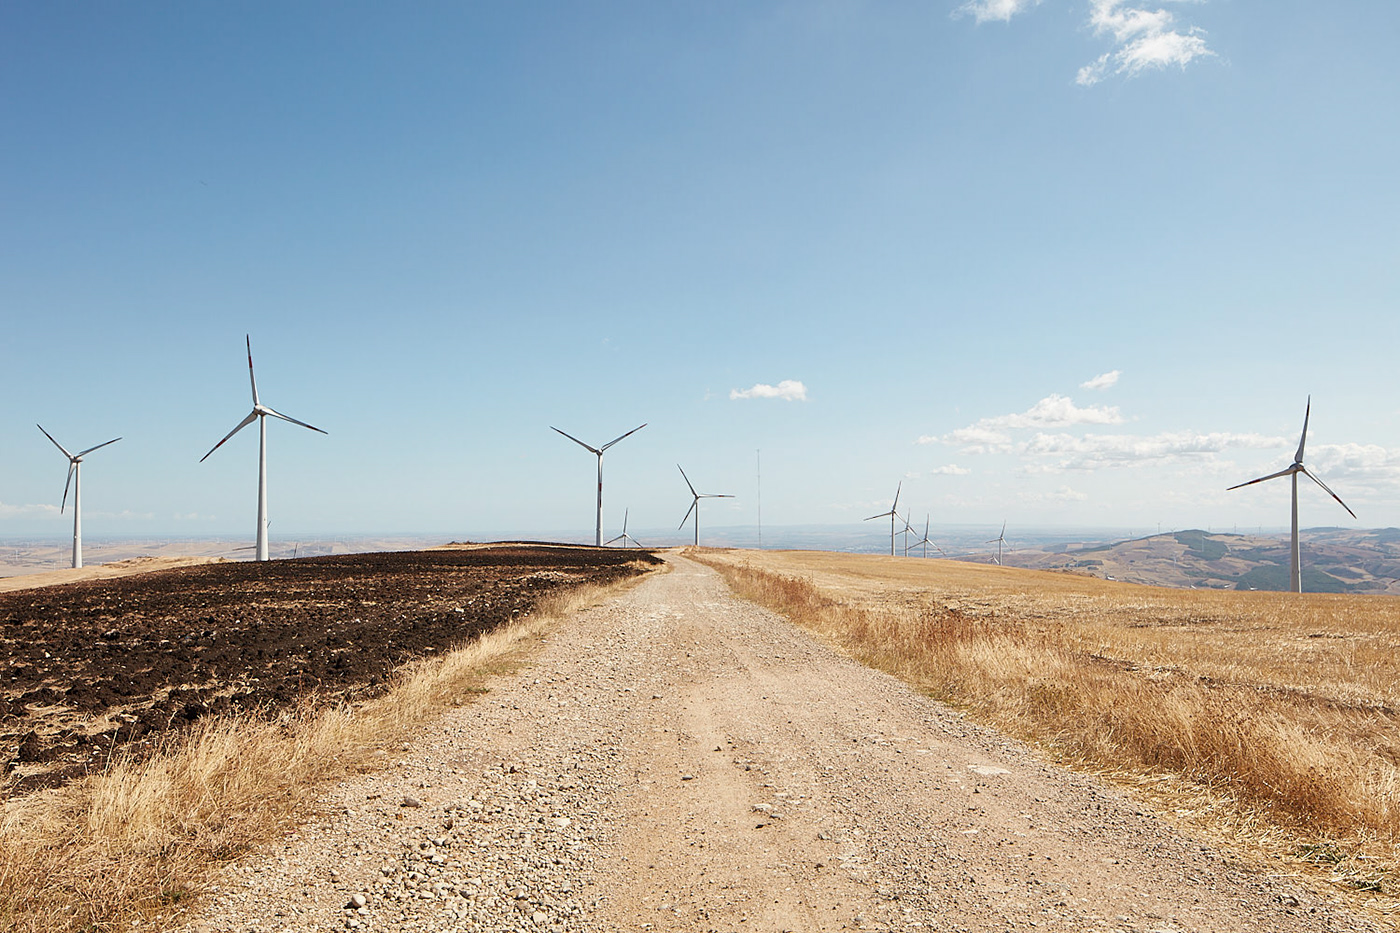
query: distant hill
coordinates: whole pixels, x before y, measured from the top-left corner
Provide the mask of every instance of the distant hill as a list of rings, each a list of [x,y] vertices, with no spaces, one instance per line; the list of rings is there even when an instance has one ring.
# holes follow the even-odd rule
[[[1162,586],[1226,589],[1286,590],[1288,586],[1288,536],[1213,533],[1189,529],[1109,544],[1034,546],[1019,549],[1006,555],[1002,563],[1019,567],[1085,573],[1104,578]],[[1372,529],[1313,528],[1299,532],[1302,557],[1303,589],[1308,592],[1360,593],[1400,595],[1400,528]]]

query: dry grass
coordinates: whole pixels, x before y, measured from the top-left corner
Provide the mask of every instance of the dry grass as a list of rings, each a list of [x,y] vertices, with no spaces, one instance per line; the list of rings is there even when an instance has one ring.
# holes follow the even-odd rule
[[[1400,863],[1400,660],[1400,600],[1394,598],[1178,591],[1119,584],[1085,577],[933,561],[789,552],[713,552],[701,558],[722,569],[738,593],[789,617],[863,662],[894,674],[990,725],[1042,745],[1069,764],[1111,774],[1151,796],[1178,817],[1248,841],[1254,848],[1325,864],[1336,879],[1369,891],[1400,887],[1387,879]]]
[[[482,691],[485,676],[518,662],[539,635],[564,615],[638,581],[634,578],[609,588],[585,587],[547,597],[533,614],[441,658],[407,666],[389,693],[355,708],[307,706],[272,719],[247,716],[206,721],[158,753],[139,760],[117,761],[110,770],[62,788],[5,801],[0,816],[0,931],[130,930],[134,921],[158,918],[201,891],[221,864],[271,838],[305,814],[324,783],[384,761],[383,751],[413,736],[423,724]]]

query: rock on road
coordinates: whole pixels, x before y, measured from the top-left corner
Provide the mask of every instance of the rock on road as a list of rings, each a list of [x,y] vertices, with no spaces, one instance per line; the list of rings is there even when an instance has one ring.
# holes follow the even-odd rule
[[[715,572],[673,555],[669,571],[558,625],[527,669],[496,678],[482,700],[449,713],[382,771],[347,779],[321,801],[325,817],[232,868],[182,929],[190,931],[739,931],[916,930],[1353,931],[1379,928],[1280,876],[1260,875],[1177,833],[1104,784],[1044,762],[1031,750],[844,658],[777,617],[732,596]]]

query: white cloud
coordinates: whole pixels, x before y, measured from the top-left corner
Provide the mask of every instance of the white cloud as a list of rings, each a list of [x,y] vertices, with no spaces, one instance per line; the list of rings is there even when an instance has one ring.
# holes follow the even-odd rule
[[[0,517],[25,517],[40,516],[48,518],[55,518],[60,516],[60,507],[44,504],[37,504],[15,505],[0,502]]]
[[[929,471],[929,475],[940,475],[959,476],[970,475],[973,470],[953,464],[949,464],[934,468]]]
[[[1013,16],[1039,4],[1040,0],[969,0],[955,11],[955,15],[972,15],[978,24],[990,21],[1008,22]]]
[[[1105,390],[1116,385],[1121,375],[1121,371],[1116,369],[1109,372],[1098,375],[1085,382],[1081,383],[1079,387],[1091,390]]]
[[[1046,502],[1081,502],[1089,500],[1089,496],[1068,486],[1063,486],[1058,489],[1041,492],[1022,492],[1019,497],[1021,501],[1033,503]]]
[[[783,380],[776,386],[759,383],[745,390],[732,389],[728,397],[732,400],[760,398],[778,398],[790,401],[807,401],[807,391],[805,386],[801,381],[793,380]]]
[[[1036,457],[1062,458],[1048,467],[1053,470],[1088,470],[1106,466],[1128,466],[1216,454],[1229,449],[1275,449],[1288,446],[1290,442],[1287,438],[1248,433],[1214,432],[1205,434],[1194,432],[1165,432],[1151,436],[1129,435],[1087,435],[1080,437],[1067,434],[1037,434],[1018,449],[1023,454]]]
[[[1207,46],[1201,31],[1193,27],[1183,32],[1175,29],[1175,15],[1164,9],[1150,10],[1124,6],[1124,0],[1093,0],[1090,21],[1096,35],[1109,35],[1119,47],[1079,70],[1076,80],[1079,85],[1087,87],[1098,83],[1111,73],[1134,77],[1150,69],[1159,69],[1174,65],[1183,68],[1197,58],[1215,55]]]
[[[1309,447],[1307,461],[1310,470],[1335,490],[1334,480],[1370,491],[1400,488],[1400,451],[1386,449],[1378,445],[1344,444],[1340,445],[1317,445]],[[1337,493],[1346,499],[1346,494],[1338,488]]]
[[[984,418],[972,425],[955,430],[943,436],[923,435],[918,440],[919,444],[942,443],[960,447],[966,453],[1008,452],[1014,448],[1013,439],[1007,432],[1018,429],[1064,427],[1075,425],[1106,425],[1122,423],[1124,419],[1116,406],[1099,406],[1077,407],[1071,398],[1052,393],[1024,412]]]

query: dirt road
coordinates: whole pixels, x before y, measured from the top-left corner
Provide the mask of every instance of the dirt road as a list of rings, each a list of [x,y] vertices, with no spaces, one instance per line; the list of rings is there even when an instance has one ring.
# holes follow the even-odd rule
[[[326,818],[228,873],[217,896],[188,922],[188,930],[639,930],[720,931],[913,930],[1352,931],[1378,928],[1282,878],[1254,873],[1179,835],[1105,786],[1047,764],[1024,748],[815,643],[771,614],[734,599],[712,571],[673,557],[672,570],[562,625],[525,672],[500,677],[483,701],[451,714],[385,770],[344,783],[324,801]]]

